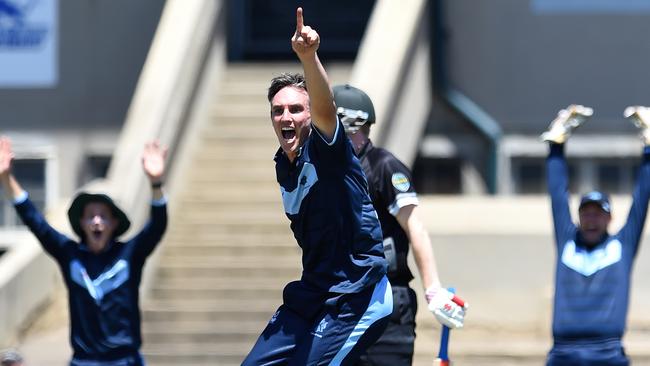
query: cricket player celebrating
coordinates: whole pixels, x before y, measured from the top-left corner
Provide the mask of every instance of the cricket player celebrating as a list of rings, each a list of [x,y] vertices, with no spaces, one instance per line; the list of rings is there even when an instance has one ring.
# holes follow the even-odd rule
[[[293,49],[303,66],[304,75],[285,74],[273,79],[268,94],[271,110],[271,122],[281,147],[275,155],[277,181],[280,185],[285,212],[290,221],[295,238],[303,251],[302,260],[303,272],[300,280],[288,284],[283,291],[283,303],[271,319],[242,365],[248,366],[269,365],[353,365],[366,348],[377,340],[385,328],[393,308],[391,290],[386,274],[386,262],[383,255],[381,228],[368,194],[366,181],[360,164],[337,116],[332,94],[326,73],[317,55],[320,39],[317,31],[303,24],[303,10],[298,7],[296,31],[291,41]]]
[[[603,365],[616,366],[629,364],[621,342],[624,332],[628,308],[631,270],[638,248],[647,211],[650,194],[650,132],[648,123],[650,119],[650,110],[644,107],[628,107],[625,113],[640,129],[645,145],[629,215],[623,228],[616,234],[609,234],[608,227],[611,220],[611,208],[608,196],[604,193],[595,191],[584,194],[581,198],[578,211],[579,222],[577,226],[572,222],[568,200],[568,170],[564,152],[564,144],[572,132],[592,115],[592,109],[577,105],[572,105],[558,113],[558,117],[551,123],[549,130],[540,136],[551,145],[547,163],[547,178],[552,207],[557,251],[553,324],[554,344],[548,355],[547,366],[574,365]]]
[[[125,213],[117,207],[111,198],[103,194],[80,193],[74,199],[68,212],[71,226],[80,239],[76,241],[60,233],[49,225],[38,211],[11,172],[13,153],[10,140],[2,136],[0,140],[0,181],[8,199],[12,200],[20,217],[37,238],[47,253],[57,261],[68,291],[70,322],[70,341],[74,352],[70,366],[144,366],[144,361],[139,352],[141,341],[139,297],[139,286],[145,261],[155,248],[165,231],[167,223],[166,200],[161,189],[166,151],[156,142],[146,144],[142,158],[143,170],[150,180],[153,193],[150,222],[131,240],[122,243],[116,239],[128,230],[130,222]]]

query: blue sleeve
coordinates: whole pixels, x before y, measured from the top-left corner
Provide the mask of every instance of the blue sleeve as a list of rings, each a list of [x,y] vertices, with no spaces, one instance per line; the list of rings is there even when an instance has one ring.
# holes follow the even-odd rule
[[[621,230],[619,234],[623,240],[623,245],[631,245],[633,250],[630,252],[633,256],[636,254],[646,218],[648,206],[648,201],[650,197],[650,146],[644,147],[642,162],[638,174],[638,176],[632,199],[632,203],[626,223]]]
[[[342,164],[345,160],[346,150],[351,147],[350,143],[343,126],[341,122],[337,120],[337,127],[331,140],[329,140],[320,132],[316,126],[312,124],[313,133],[310,137],[310,141],[309,148],[312,150],[309,152],[310,156],[318,157],[317,159],[329,165],[337,165]]]
[[[25,195],[23,199],[14,202],[14,206],[19,216],[23,222],[37,238],[45,250],[53,257],[57,259],[61,258],[64,252],[64,246],[69,243],[73,242],[70,238],[60,233],[49,225],[43,216],[28,198]]]
[[[161,239],[166,229],[168,220],[167,215],[167,206],[165,201],[154,201],[151,206],[150,220],[140,232],[131,240],[129,244],[134,246],[133,248],[134,258],[143,262],[153,251]]]
[[[564,154],[564,144],[550,144],[550,151],[546,162],[547,170],[547,178],[548,190],[550,195],[553,217],[556,245],[559,247],[564,244],[567,240],[575,235],[576,228],[571,217],[569,205],[568,178],[568,166]]]

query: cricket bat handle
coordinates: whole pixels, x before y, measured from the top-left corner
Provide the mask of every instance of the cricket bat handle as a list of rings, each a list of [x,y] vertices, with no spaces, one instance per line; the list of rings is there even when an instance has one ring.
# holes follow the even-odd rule
[[[450,366],[451,362],[448,355],[448,345],[450,332],[450,328],[443,325],[441,333],[440,346],[438,356],[434,361],[434,366]],[[452,299],[455,303],[459,305],[464,307],[465,304],[463,300],[454,295]],[[449,288],[448,290],[451,294],[455,293],[455,288]],[[458,301],[462,302],[462,306]]]

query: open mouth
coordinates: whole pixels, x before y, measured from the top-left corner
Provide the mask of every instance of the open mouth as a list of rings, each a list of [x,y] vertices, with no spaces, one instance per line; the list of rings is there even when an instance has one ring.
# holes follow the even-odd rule
[[[292,140],[296,135],[295,129],[290,127],[283,127],[281,131],[282,133],[282,137],[286,140]]]
[[[93,229],[92,234],[93,239],[98,240],[100,240],[102,236],[102,231],[98,230],[94,230]]]

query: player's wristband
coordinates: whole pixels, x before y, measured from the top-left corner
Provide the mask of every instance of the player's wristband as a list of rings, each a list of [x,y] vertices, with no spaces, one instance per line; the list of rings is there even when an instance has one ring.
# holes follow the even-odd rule
[[[154,189],[160,189],[162,187],[163,183],[162,181],[157,181],[159,182],[153,182],[151,183],[151,187]]]

